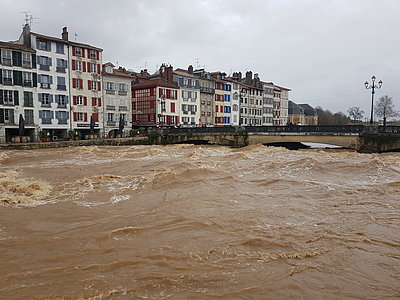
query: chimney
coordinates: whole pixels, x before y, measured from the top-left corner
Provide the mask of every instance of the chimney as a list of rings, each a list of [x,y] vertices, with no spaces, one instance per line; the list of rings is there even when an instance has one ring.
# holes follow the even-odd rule
[[[247,71],[246,74],[245,78],[246,80],[246,84],[247,84],[251,85],[252,81],[252,73],[251,71]]]
[[[65,27],[61,30],[63,30],[62,35],[62,39],[66,41],[68,41],[68,34],[67,27]]]
[[[189,65],[188,69],[188,73],[191,74],[193,74],[193,66],[191,65]]]
[[[31,41],[30,28],[29,24],[25,24],[23,28],[23,34],[22,32],[23,39],[23,43],[25,47],[30,48],[31,48]]]

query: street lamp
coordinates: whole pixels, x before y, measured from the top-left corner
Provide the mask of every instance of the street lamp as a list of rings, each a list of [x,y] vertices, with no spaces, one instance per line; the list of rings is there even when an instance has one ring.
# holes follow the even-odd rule
[[[372,97],[371,112],[370,125],[374,124],[373,123],[373,113],[374,99],[375,89],[380,89],[382,86],[383,82],[381,79],[376,86],[375,82],[376,78],[375,76],[372,76],[372,83],[370,86],[367,80],[364,84],[366,89],[372,89]]]

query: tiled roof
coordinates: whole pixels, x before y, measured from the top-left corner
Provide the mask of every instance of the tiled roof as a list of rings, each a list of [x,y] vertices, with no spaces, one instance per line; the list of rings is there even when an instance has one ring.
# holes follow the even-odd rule
[[[191,74],[186,70],[178,68],[179,69],[174,70],[173,73],[177,75],[185,76],[190,77],[196,77],[192,74]]]
[[[178,89],[178,86],[174,85],[176,84],[171,83],[164,79],[160,78],[156,79],[148,80],[137,84],[133,84],[132,87],[134,89],[140,89],[144,88],[155,87],[159,86],[173,88]]]
[[[5,48],[30,52],[34,53],[35,51],[32,49],[28,48],[23,45],[15,43],[9,42],[4,42],[0,41],[0,46],[1,48]]]
[[[40,34],[32,32],[30,33],[40,39],[50,40],[51,41],[58,42],[66,44],[68,44],[68,41],[66,41],[60,38],[53,37]]]
[[[119,70],[115,69],[113,69],[113,73],[111,74],[103,71],[102,74],[105,76],[111,76],[124,77],[133,79],[135,77],[131,75],[123,72]]]

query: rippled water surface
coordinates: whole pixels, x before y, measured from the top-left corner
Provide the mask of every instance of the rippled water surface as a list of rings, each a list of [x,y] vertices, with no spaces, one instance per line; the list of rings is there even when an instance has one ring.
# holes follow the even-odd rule
[[[281,148],[254,146],[239,149],[206,146],[176,145],[170,146],[92,147],[0,152],[0,299],[331,299],[400,299],[400,153],[363,154],[342,150],[309,150],[291,151]]]

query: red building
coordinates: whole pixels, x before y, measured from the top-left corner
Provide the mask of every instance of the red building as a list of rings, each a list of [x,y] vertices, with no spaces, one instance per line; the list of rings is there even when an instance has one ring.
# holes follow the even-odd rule
[[[159,125],[164,126],[175,126],[179,124],[179,108],[178,95],[179,87],[163,78],[156,78],[154,79],[143,79],[138,83],[132,84],[132,116],[133,124],[141,126],[155,126]]]

